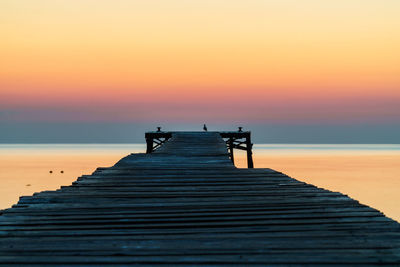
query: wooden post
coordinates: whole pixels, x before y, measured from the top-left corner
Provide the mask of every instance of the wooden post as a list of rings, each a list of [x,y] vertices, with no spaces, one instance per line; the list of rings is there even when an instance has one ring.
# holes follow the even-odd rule
[[[233,149],[234,151],[233,143],[233,139],[231,136],[229,139],[229,147],[230,157],[233,164],[234,164],[234,154]]]
[[[153,138],[147,137],[146,139],[147,147],[146,152],[147,154],[152,153],[153,149]]]
[[[252,156],[252,146],[250,134],[246,137],[246,144],[247,156],[248,168],[254,168],[254,166]]]

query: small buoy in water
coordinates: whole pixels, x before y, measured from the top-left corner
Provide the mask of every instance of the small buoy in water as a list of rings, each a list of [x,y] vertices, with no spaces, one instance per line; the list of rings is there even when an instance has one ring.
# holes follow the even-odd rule
[[[51,171],[50,169],[49,173],[53,173],[52,169]]]
[[[61,169],[60,173],[64,173],[63,169],[62,171]]]

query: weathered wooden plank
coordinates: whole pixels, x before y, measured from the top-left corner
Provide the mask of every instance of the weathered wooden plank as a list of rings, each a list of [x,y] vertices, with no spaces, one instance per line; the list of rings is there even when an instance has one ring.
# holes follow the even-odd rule
[[[37,212],[30,210],[25,210],[17,214],[9,211],[4,213],[0,218],[0,222],[9,220],[22,219],[26,217],[32,220],[42,217],[49,219],[76,217],[79,218],[92,218],[98,216],[102,217],[125,216],[200,216],[206,214],[214,214],[218,215],[231,214],[269,214],[273,215],[288,214],[324,214],[347,213],[380,212],[369,207],[328,207],[330,206],[321,208],[317,207],[295,208],[286,207],[281,208],[255,207],[240,208],[242,207],[221,208],[184,209],[180,208],[158,209],[120,209],[108,210],[106,208],[93,210],[94,209],[64,210],[60,210],[46,211],[40,210]],[[103,212],[107,210],[107,213]]]
[[[172,256],[167,255],[163,256],[147,255],[149,256],[129,256],[122,253],[104,256],[94,255],[87,255],[83,256],[77,255],[71,257],[59,256],[36,256],[32,255],[28,256],[0,256],[0,261],[4,264],[38,263],[43,264],[57,264],[72,263],[79,264],[83,263],[98,264],[112,264],[116,263],[123,264],[210,264],[239,264],[246,265],[254,263],[263,264],[277,263],[292,264],[327,264],[331,263],[340,264],[390,264],[398,263],[396,256],[392,256],[399,252],[395,250],[387,250],[388,254],[386,257],[379,257],[379,250],[362,251],[349,249],[347,253],[345,249],[339,252],[335,251],[318,251],[312,254],[308,253],[302,254],[298,253],[295,255],[289,252],[283,253],[280,251],[262,251],[253,253],[236,251],[230,255],[225,253],[218,254],[211,251],[199,255],[193,251],[193,253],[184,250],[176,255]]]
[[[164,228],[150,229],[85,229],[63,230],[18,231],[0,231],[0,235],[2,238],[28,238],[26,241],[33,239],[54,237],[65,238],[80,238],[89,237],[96,239],[100,237],[119,238],[122,236],[127,237],[152,237],[161,235],[164,236],[197,236],[205,233],[214,235],[214,238],[223,238],[223,233],[235,236],[239,234],[247,235],[253,233],[262,235],[292,236],[307,239],[307,235],[298,235],[298,233],[309,233],[310,237],[314,235],[316,230],[318,234],[323,233],[326,238],[336,234],[339,236],[344,235],[358,237],[362,239],[373,234],[386,234],[400,231],[399,227],[395,225],[381,222],[375,223],[365,224],[341,224],[321,225],[317,231],[315,225],[288,225],[280,226],[276,225],[265,227],[266,226],[238,227],[208,228],[186,228],[168,229]],[[394,240],[399,236],[393,235]]]
[[[1,218],[0,225],[45,225],[49,224],[54,225],[59,224],[96,223],[100,223],[114,222],[118,220],[126,222],[130,221],[134,222],[148,218],[165,218],[171,220],[178,220],[183,219],[188,220],[188,218],[195,218],[203,220],[207,218],[212,218],[216,219],[227,216],[229,217],[236,216],[240,216],[239,218],[243,219],[247,218],[249,219],[258,218],[257,215],[262,215],[267,218],[271,219],[284,218],[340,218],[363,217],[378,217],[384,215],[376,211],[366,211],[362,212],[356,211],[354,212],[343,212],[321,213],[308,213],[305,215],[304,213],[282,214],[267,214],[264,212],[253,212],[219,213],[180,214],[115,214],[109,215],[105,214],[93,215],[57,216],[59,217],[51,216],[42,216],[34,218],[28,216],[24,221],[21,216],[12,218]]]

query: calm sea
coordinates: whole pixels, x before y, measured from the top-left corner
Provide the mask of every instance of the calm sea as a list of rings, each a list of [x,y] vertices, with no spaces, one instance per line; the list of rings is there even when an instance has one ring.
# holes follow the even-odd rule
[[[254,157],[255,167],[275,169],[297,179],[329,190],[342,192],[359,201],[380,210],[390,217],[400,221],[400,145],[348,145],[262,144],[254,146]],[[145,152],[145,145],[139,144],[50,144],[31,145],[0,144],[0,209],[9,207],[18,201],[19,196],[32,194],[39,191],[56,189],[63,185],[69,185],[82,174],[89,174],[94,171],[96,167],[104,167],[111,166],[122,157],[130,153]],[[246,167],[246,162],[244,153],[235,153],[237,167]]]

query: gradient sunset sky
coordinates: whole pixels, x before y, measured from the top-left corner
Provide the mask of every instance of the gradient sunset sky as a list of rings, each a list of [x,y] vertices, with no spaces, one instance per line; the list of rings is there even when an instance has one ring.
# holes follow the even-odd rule
[[[1,0],[0,8],[0,123],[7,126],[41,124],[124,124],[183,124],[188,123],[276,125],[316,125],[331,127],[335,125],[369,125],[373,128],[383,124],[387,129],[400,126],[400,1],[396,0],[204,0],[114,1],[94,0]]]

